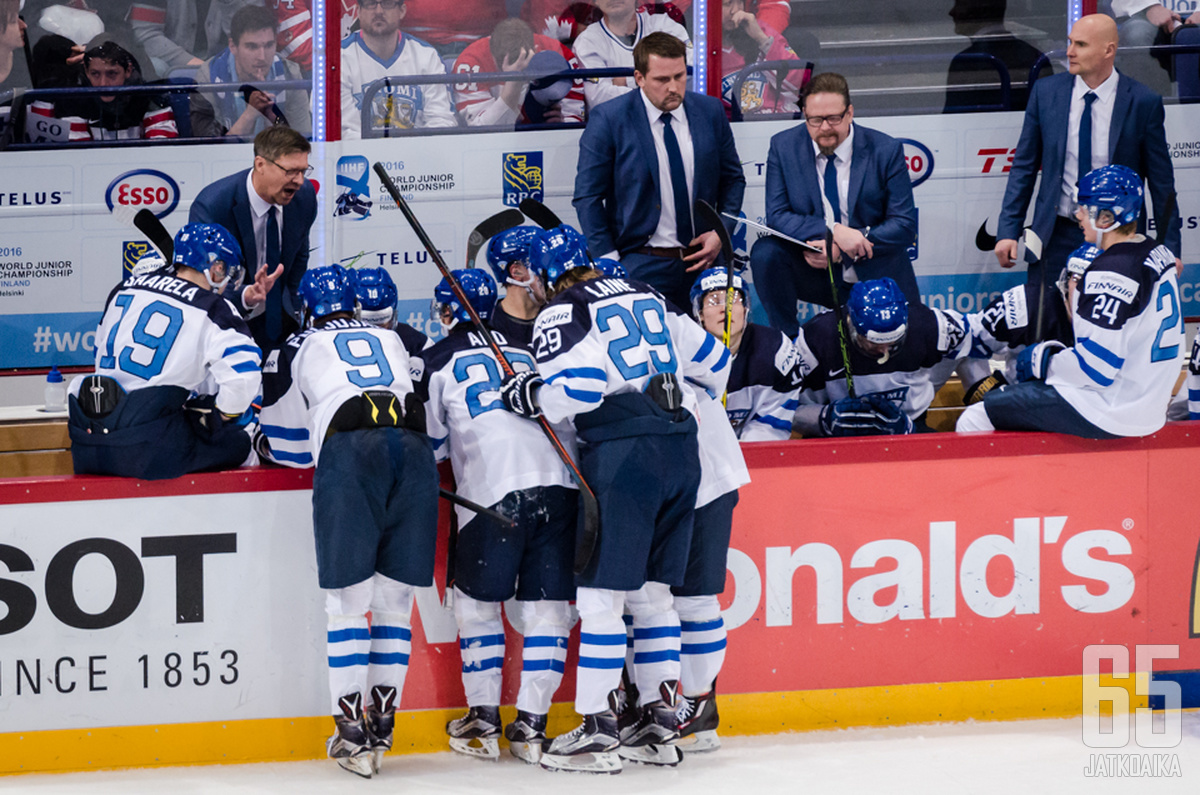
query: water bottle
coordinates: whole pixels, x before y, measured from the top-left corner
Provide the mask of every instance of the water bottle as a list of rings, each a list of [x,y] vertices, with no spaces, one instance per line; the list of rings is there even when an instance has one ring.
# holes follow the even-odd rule
[[[44,395],[45,403],[44,412],[66,412],[66,388],[63,377],[56,367],[52,367],[47,377]]]

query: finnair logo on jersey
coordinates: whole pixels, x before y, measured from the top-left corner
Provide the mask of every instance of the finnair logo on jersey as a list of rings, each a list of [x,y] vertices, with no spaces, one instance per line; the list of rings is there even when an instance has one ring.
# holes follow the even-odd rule
[[[540,201],[544,201],[544,191],[543,154],[540,150],[535,152],[504,153],[502,163],[503,203],[508,206],[517,207],[526,197]]]
[[[569,305],[554,308],[548,311],[542,312],[538,317],[536,323],[536,329],[540,331],[551,327],[569,324],[573,319],[573,308]]]
[[[1085,288],[1088,293],[1101,294],[1111,296],[1127,304],[1132,304],[1138,289],[1138,285],[1136,281],[1120,274],[1109,272],[1090,273],[1086,274]]]
[[[1028,324],[1028,310],[1024,288],[1017,287],[1005,292],[1003,304],[1005,321],[1009,329],[1025,328]]]

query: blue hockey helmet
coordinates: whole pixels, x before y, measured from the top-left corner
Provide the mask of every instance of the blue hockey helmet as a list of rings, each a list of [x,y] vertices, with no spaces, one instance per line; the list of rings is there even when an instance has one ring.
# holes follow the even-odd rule
[[[870,355],[889,354],[899,349],[906,335],[909,312],[907,299],[895,281],[889,277],[854,283],[846,307],[850,334],[859,348]]]
[[[326,316],[341,312],[354,313],[356,306],[355,281],[349,272],[338,264],[309,269],[304,275],[299,290],[306,318],[310,323]]]
[[[1079,181],[1077,191],[1077,204],[1085,209],[1096,231],[1104,231],[1133,222],[1139,217],[1143,203],[1143,191],[1142,180],[1136,171],[1121,165],[1108,165],[1090,171]],[[1113,216],[1113,223],[1102,226],[1098,223],[1102,211],[1108,211]]]
[[[354,276],[356,297],[360,307],[360,316],[363,321],[382,328],[393,328],[395,324],[397,301],[397,288],[390,274],[383,268],[363,268],[349,272]]]
[[[184,226],[175,236],[173,246],[172,268],[187,267],[203,273],[210,287],[214,292],[221,293],[231,283],[235,288],[241,283],[244,271],[243,256],[240,246],[231,233],[222,226],[215,224],[190,223]]]
[[[551,229],[543,231],[533,242],[530,247],[530,268],[541,278],[548,291],[566,273],[577,267],[591,268],[591,261],[587,253],[586,241],[578,231],[566,225],[560,225]]]
[[[603,257],[595,260],[592,264],[594,269],[601,273],[605,278],[628,278],[628,273],[618,260],[608,257]]]
[[[1079,247],[1068,256],[1067,261],[1056,283],[1058,288],[1065,298],[1069,297],[1068,286],[1073,279],[1081,278],[1094,259],[1102,253],[1100,249],[1093,245],[1085,243]]]
[[[497,285],[492,276],[483,269],[459,269],[451,272],[460,285],[472,307],[482,320],[486,321],[491,317],[497,296]],[[445,309],[449,311],[455,322],[471,322],[470,314],[455,295],[447,279],[443,279],[435,288],[432,313],[435,318],[443,318]],[[453,323],[447,325],[443,319],[443,325],[449,328]]]
[[[699,319],[704,298],[709,293],[716,291],[721,291],[721,305],[724,306],[724,293],[728,284],[728,276],[725,267],[712,267],[703,271],[694,283],[690,291],[690,298],[694,316]],[[748,307],[748,297],[743,279],[739,274],[734,273],[732,277],[732,285],[736,294],[740,295],[742,303]]]
[[[492,237],[487,246],[487,262],[494,272],[497,283],[506,283],[509,279],[509,267],[515,263],[528,264],[530,246],[541,233],[540,227],[522,225],[505,230]]]

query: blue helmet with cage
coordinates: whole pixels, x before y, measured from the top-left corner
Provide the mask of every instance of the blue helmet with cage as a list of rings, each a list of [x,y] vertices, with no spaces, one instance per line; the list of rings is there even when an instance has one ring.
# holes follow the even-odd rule
[[[306,318],[310,324],[314,321],[332,314],[342,312],[354,313],[356,306],[355,281],[350,272],[339,265],[334,264],[307,270],[303,278],[299,290]]]
[[[690,298],[694,316],[699,319],[704,296],[711,292],[721,291],[721,305],[724,306],[724,292],[727,287],[728,281],[727,270],[723,267],[711,267],[702,272],[693,285],[690,291]],[[742,303],[748,307],[748,297],[743,279],[739,274],[734,273],[732,279],[732,286],[736,293],[740,294]]]
[[[628,273],[618,260],[608,257],[603,257],[595,260],[592,264],[594,269],[601,273],[605,278],[628,278]]]
[[[907,299],[894,280],[886,277],[878,279],[854,283],[846,308],[851,336],[863,352],[875,354],[862,345],[864,340],[875,346],[886,346],[884,358],[902,345],[907,332],[907,324],[909,312]]]
[[[172,268],[187,267],[203,273],[210,287],[214,292],[221,293],[230,285],[236,288],[241,283],[244,271],[243,258],[240,246],[232,234],[222,226],[215,224],[190,223],[184,226],[175,236],[173,246]]]
[[[492,276],[482,269],[459,269],[451,272],[462,288],[470,304],[481,319],[485,321],[491,317],[497,296],[497,285]],[[447,279],[443,278],[434,291],[432,313],[435,318],[443,318],[444,310],[449,310],[454,322],[471,322],[470,314],[455,295]],[[446,323],[443,319],[443,324],[447,329],[455,323]]]
[[[396,286],[390,274],[383,268],[363,268],[355,271],[350,271],[355,281],[355,292],[360,308],[360,316],[363,321],[382,328],[393,328],[395,324],[397,301],[398,296]]]
[[[528,264],[530,246],[541,233],[540,227],[522,225],[505,230],[492,237],[488,244],[486,256],[488,264],[492,268],[497,282],[504,283],[508,282],[510,266],[517,263]]]
[[[548,289],[552,289],[554,285],[564,274],[577,267],[590,268],[592,264],[587,252],[586,241],[578,231],[566,225],[560,225],[551,229],[543,231],[530,246],[530,267]]]
[[[1069,285],[1073,279],[1081,278],[1094,259],[1102,253],[1100,249],[1094,245],[1085,243],[1072,252],[1068,257],[1065,265],[1061,272],[1056,284],[1065,299],[1069,297]]]
[[[1122,165],[1108,165],[1090,171],[1079,181],[1077,191],[1077,204],[1085,209],[1095,230],[1103,232],[1135,221],[1141,212],[1144,194],[1141,177],[1134,170]],[[1107,210],[1112,215],[1113,223],[1103,226],[1098,224],[1100,213]]]

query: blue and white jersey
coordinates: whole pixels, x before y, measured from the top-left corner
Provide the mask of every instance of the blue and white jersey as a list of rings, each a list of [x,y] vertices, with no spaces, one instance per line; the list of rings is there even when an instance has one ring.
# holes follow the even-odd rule
[[[578,283],[560,294],[542,309],[535,323],[533,345],[539,370],[545,382],[537,395],[546,418],[556,422],[595,410],[608,395],[644,391],[651,378],[660,373],[673,373],[682,381],[718,397],[725,387],[729,369],[729,350],[683,313],[673,307],[651,286],[631,279],[603,278]],[[684,406],[696,415],[696,400],[690,389],[684,389]]]
[[[328,426],[335,413],[347,400],[367,391],[390,391],[402,399],[415,388],[409,374],[409,357],[397,333],[353,319],[336,319],[319,328],[312,328],[291,336],[282,348],[271,352],[263,368],[263,406],[260,416],[260,431],[270,443],[269,458],[278,463],[295,467],[315,467]]]
[[[160,270],[130,279],[111,293],[96,334],[95,374],[114,378],[128,392],[150,387],[167,386],[182,387],[200,395],[216,394],[215,407],[225,414],[241,415],[260,393],[262,352],[252,338],[244,320],[226,299],[203,287]],[[71,393],[77,396],[82,377],[72,381]]]
[[[1184,325],[1173,254],[1166,248],[1140,236],[1138,240],[1114,244],[1092,262],[1079,283],[1073,317],[1075,345],[1051,358],[1046,382],[1088,421],[1109,433],[1122,436],[1142,436],[1155,432],[1165,424],[1167,407],[1186,355]]]
[[[420,391],[427,395],[426,412],[427,427],[437,460],[451,460],[459,495],[485,506],[495,505],[509,493],[538,486],[576,487],[570,473],[538,425],[507,411],[498,395],[504,372],[481,334],[462,323],[425,353],[426,375]],[[518,372],[537,370],[532,355],[525,349],[508,344],[501,333],[492,332],[512,367]],[[558,433],[566,449],[574,456],[573,429],[570,433]],[[460,526],[475,516],[471,510],[457,506]]]
[[[786,440],[790,438],[793,415],[799,404],[798,398],[803,375],[799,367],[796,349],[783,333],[773,328],[747,323],[731,365],[725,409],[732,427],[742,441]]]
[[[696,390],[695,395],[698,406],[698,441],[701,475],[695,507],[699,508],[720,497],[750,482],[750,477],[739,442],[718,397],[713,397],[705,390]]]
[[[358,31],[341,41],[341,98],[342,136],[344,140],[361,138],[362,104],[366,90],[373,82],[392,76],[399,78],[395,85],[384,86],[373,95],[368,119],[373,129],[403,129],[458,126],[450,100],[449,86],[445,84],[412,85],[403,83],[404,76],[445,75],[446,69],[439,54],[432,46],[412,36],[400,33],[396,49],[388,60],[381,60],[366,44]]]
[[[861,352],[848,337],[846,341],[855,391],[859,396],[879,392],[898,401],[909,418],[915,421],[925,413],[937,392],[952,372],[958,360],[967,356],[971,344],[964,317],[959,312],[931,308],[919,303],[910,303],[907,334],[901,347],[883,363]],[[828,404],[849,396],[839,340],[836,313],[826,311],[804,324],[795,341],[803,382],[799,399],[802,404]]]
[[[409,374],[415,386],[422,380],[424,371],[423,352],[433,346],[434,342],[430,337],[405,323],[399,321],[394,328],[410,358]]]
[[[993,300],[981,311],[967,315],[966,320],[971,337],[970,358],[978,360],[997,358],[1007,362],[1007,375],[1010,382],[1016,382],[1015,366],[1017,354],[1029,345],[1042,340],[1057,340],[1071,346],[1074,341],[1070,316],[1058,291],[1040,296],[1038,286],[1023,284],[1009,289]],[[1041,337],[1038,337],[1039,299],[1041,303]]]
[[[1200,334],[1197,334],[1194,340],[1192,349],[1188,364],[1188,373],[1185,384],[1188,413],[1187,419],[1194,420],[1200,419]]]

